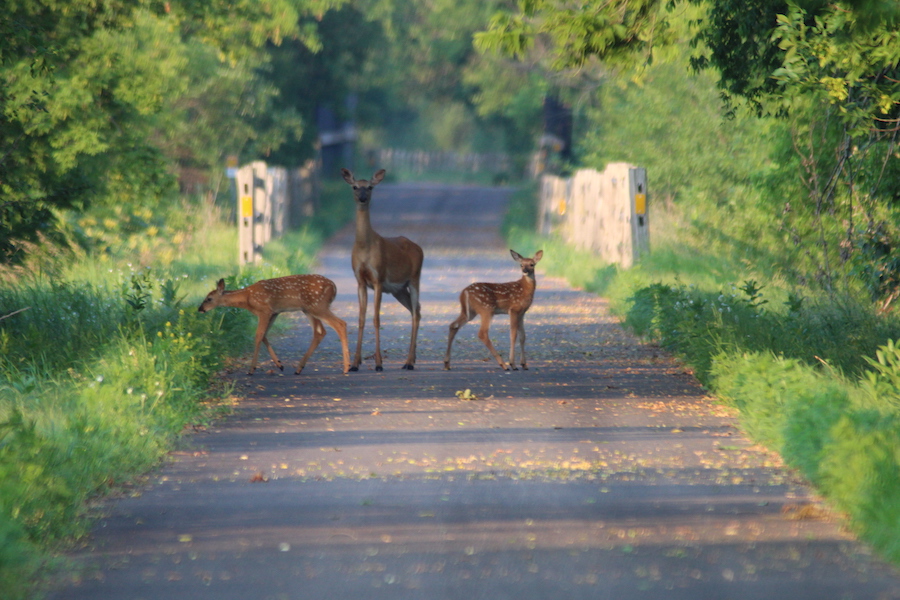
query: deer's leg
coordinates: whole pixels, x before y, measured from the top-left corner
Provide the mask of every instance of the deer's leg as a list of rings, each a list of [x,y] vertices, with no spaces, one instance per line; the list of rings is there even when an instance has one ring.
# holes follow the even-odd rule
[[[528,370],[525,350],[526,332],[525,334],[524,319],[525,313],[519,314],[518,323],[518,332],[521,358],[520,363],[523,370]]]
[[[305,366],[309,358],[325,336],[326,335],[326,331],[321,321],[317,318],[311,315],[307,314],[313,331],[313,336],[309,347],[305,354],[300,361],[294,374],[300,374]]]
[[[520,313],[510,311],[509,315],[510,319],[510,342],[509,363],[511,370],[518,370],[515,361],[515,346],[518,334],[519,334],[520,317]]]
[[[419,301],[419,281],[411,282],[408,287],[408,293],[410,301],[410,310],[412,317],[412,326],[409,353],[406,363],[402,369],[413,370],[416,361],[417,341],[417,336],[421,315],[421,309]]]
[[[254,351],[248,376],[254,373],[257,364],[260,346],[262,343],[266,347],[275,365],[281,370],[283,370],[283,366],[269,342],[267,338],[267,333],[277,317],[279,313],[274,313],[268,314],[264,313],[259,316],[257,329],[255,337]]]
[[[283,365],[277,356],[267,337],[268,332],[275,320],[278,315],[278,313],[273,314],[269,320],[267,328],[262,341],[265,345],[275,365],[282,371],[284,370]]]
[[[447,349],[444,361],[444,368],[450,371],[451,350],[454,339],[460,328],[466,324],[471,318],[465,306],[463,306],[460,316],[450,324],[449,329],[448,342]]]
[[[409,285],[392,294],[400,304],[410,312],[412,317],[413,335],[414,337],[417,327],[416,318],[416,313],[413,309],[414,305],[411,292],[411,286]],[[414,369],[415,356],[413,346],[415,338],[411,337],[410,344],[410,352],[408,355],[407,362],[403,365],[402,369]],[[412,356],[412,364],[410,364],[410,356]]]
[[[382,295],[383,293],[381,282],[375,282],[373,294],[374,300],[373,325],[375,332],[375,353],[376,371],[383,371],[382,356],[380,346],[380,316]]]
[[[265,332],[268,321],[268,315],[259,315],[257,329],[254,340],[254,349],[249,370],[247,375],[253,375],[256,367],[259,353],[260,345],[265,336]]]
[[[338,317],[329,310],[320,315],[321,320],[333,328],[338,335],[342,346],[343,364],[343,372],[346,373],[350,370],[347,331],[347,326],[345,321]]]
[[[504,362],[502,358],[493,346],[489,336],[489,329],[493,314],[487,310],[481,313],[481,324],[478,335],[479,339],[484,343],[490,352],[497,361],[501,368],[505,370],[510,370],[510,366]]]
[[[358,289],[359,311],[358,337],[355,356],[350,371],[357,371],[362,361],[361,357],[363,336],[366,317],[368,294],[367,288],[364,282],[359,282]]]

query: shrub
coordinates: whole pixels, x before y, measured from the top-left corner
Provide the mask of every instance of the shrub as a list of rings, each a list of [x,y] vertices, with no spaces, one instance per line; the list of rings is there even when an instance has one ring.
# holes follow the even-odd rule
[[[247,344],[250,314],[201,315],[194,310],[182,310],[178,287],[169,277],[158,281],[148,271],[140,271],[125,286],[63,285],[34,279],[21,286],[0,290],[0,306],[15,305],[25,298],[33,308],[5,321],[0,342],[12,349],[0,362],[3,368],[0,383],[0,582],[4,598],[8,590],[22,588],[22,581],[35,566],[36,551],[62,539],[80,536],[87,525],[82,508],[87,500],[151,467],[171,446],[172,440],[186,425],[204,417],[210,376],[221,367],[222,358]],[[23,332],[33,337],[25,343],[17,344]]]
[[[900,561],[900,537],[897,532],[900,525],[900,455],[900,420],[897,415],[885,415],[877,411],[867,410],[844,415],[834,427],[833,441],[824,457],[820,468],[823,491],[842,509],[849,513],[856,527],[865,538],[892,560]]]

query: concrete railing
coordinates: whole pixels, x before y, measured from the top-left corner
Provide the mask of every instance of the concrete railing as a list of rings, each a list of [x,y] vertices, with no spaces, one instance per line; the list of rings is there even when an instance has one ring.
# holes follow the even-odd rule
[[[270,167],[261,161],[256,161],[237,169],[235,177],[237,196],[237,215],[239,235],[238,264],[261,262],[262,249],[269,241],[282,235],[287,229],[300,226],[304,220],[313,215],[318,204],[319,192],[319,174],[315,162],[311,161],[302,167],[290,170],[280,167]]]
[[[647,198],[646,170],[623,163],[610,163],[602,173],[592,169],[577,170],[570,179],[549,175],[541,175],[538,231],[545,235],[556,234],[577,248],[594,252],[605,261],[629,269],[649,248],[649,216]]]

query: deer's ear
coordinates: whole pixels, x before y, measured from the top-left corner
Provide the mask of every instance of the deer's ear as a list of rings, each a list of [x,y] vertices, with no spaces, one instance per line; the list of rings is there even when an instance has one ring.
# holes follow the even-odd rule
[[[378,170],[373,176],[371,180],[371,185],[376,185],[382,181],[386,173],[387,172],[383,169]]]
[[[514,260],[519,261],[523,260],[523,257],[515,251],[511,249],[510,250],[511,255]]]
[[[225,287],[225,282],[224,278],[220,278],[220,279],[217,283],[217,290],[220,292],[224,291]]]
[[[345,168],[342,168],[341,171],[343,178],[348,184],[352,185],[355,183],[355,179],[351,171]]]
[[[535,253],[534,258],[535,263],[537,263],[541,259],[543,255],[543,251],[541,250],[540,250]]]

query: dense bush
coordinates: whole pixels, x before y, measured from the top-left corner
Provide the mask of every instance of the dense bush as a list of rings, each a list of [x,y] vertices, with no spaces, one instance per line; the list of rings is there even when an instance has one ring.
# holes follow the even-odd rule
[[[710,378],[713,388],[720,397],[741,409],[742,425],[750,435],[781,453],[788,463],[798,468],[840,509],[850,515],[854,527],[870,542],[892,560],[900,560],[900,545],[897,540],[900,521],[900,462],[897,451],[900,446],[900,419],[895,411],[896,388],[886,396],[873,396],[868,380],[873,377],[894,381],[900,374],[897,361],[877,374],[872,373],[861,383],[839,377],[833,372],[819,372],[797,361],[776,357],[770,353],[744,353],[718,356]],[[882,352],[892,352],[895,361],[899,356],[893,348],[885,347]],[[893,386],[889,382],[882,380],[879,386]]]
[[[88,499],[122,483],[156,463],[185,425],[206,417],[211,375],[221,367],[223,358],[245,344],[249,314],[202,315],[166,294],[172,291],[171,280],[156,281],[149,273],[140,273],[138,288],[113,289],[33,281],[26,285],[0,290],[0,315],[26,305],[32,308],[5,320],[1,334],[5,351],[0,362],[0,575],[5,597],[23,585],[4,585],[29,571],[22,566],[23,548],[41,548],[85,531],[84,506]]]
[[[857,375],[868,369],[879,347],[900,336],[900,320],[879,314],[873,306],[847,296],[812,300],[789,294],[779,307],[770,304],[756,281],[751,280],[719,292],[706,292],[689,286],[657,283],[638,289],[630,299],[625,320],[635,331],[688,358],[702,380],[706,380],[718,352],[771,352],[779,356],[798,359],[809,365],[825,362],[844,374]]]
[[[626,322],[639,332],[671,349],[695,367],[702,380],[724,401],[740,409],[742,428],[754,439],[779,452],[791,466],[796,467],[847,515],[861,535],[892,560],[900,560],[900,444],[900,349],[889,339],[900,335],[897,321],[846,299],[841,303],[805,305],[794,300],[782,311],[769,310],[755,282],[745,282],[740,294],[708,295],[677,286],[655,284],[636,291]]]

